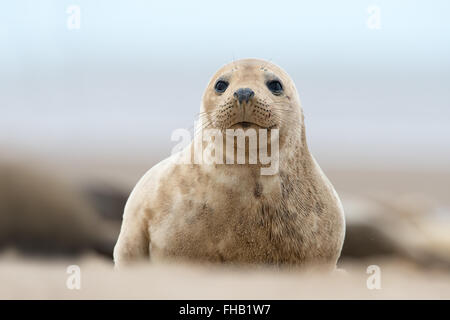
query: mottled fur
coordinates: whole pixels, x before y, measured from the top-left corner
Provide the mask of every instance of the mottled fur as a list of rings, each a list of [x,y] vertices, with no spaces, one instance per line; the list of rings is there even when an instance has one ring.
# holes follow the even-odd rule
[[[220,69],[212,78],[204,94],[201,113],[206,127],[223,129],[240,126],[239,121],[251,122],[253,127],[274,128],[280,129],[280,171],[274,175],[260,175],[260,165],[213,165],[179,164],[176,159],[192,149],[192,145],[181,153],[164,160],[147,172],[132,192],[125,209],[121,233],[114,252],[115,263],[119,265],[141,258],[162,259],[187,259],[196,261],[297,266],[320,264],[334,269],[342,247],[345,230],[343,211],[336,193],[308,150],[302,112],[296,88],[287,74],[277,66],[261,60],[248,59],[234,62]],[[250,87],[255,93],[255,99],[243,108],[235,103],[230,96],[239,87]],[[266,79],[276,77],[283,82],[284,95],[274,96],[266,87]],[[214,85],[218,78],[226,76],[231,85],[223,95],[214,93]]]

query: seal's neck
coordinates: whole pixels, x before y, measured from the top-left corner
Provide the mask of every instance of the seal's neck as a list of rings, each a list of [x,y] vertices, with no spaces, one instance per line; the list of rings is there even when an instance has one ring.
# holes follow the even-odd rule
[[[302,114],[300,118],[299,123],[295,126],[291,126],[284,129],[280,129],[280,154],[279,171],[287,173],[292,172],[298,173],[312,170],[313,160],[307,144],[305,127]]]

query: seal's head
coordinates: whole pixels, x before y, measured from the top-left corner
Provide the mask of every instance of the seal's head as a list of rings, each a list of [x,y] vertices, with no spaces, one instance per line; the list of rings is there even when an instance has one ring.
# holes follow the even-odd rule
[[[287,127],[301,127],[302,113],[296,88],[288,74],[279,67],[267,61],[255,59],[243,59],[228,64],[223,67],[212,77],[204,93],[201,114],[203,127],[217,128],[222,130],[232,128],[277,128],[281,131]]]

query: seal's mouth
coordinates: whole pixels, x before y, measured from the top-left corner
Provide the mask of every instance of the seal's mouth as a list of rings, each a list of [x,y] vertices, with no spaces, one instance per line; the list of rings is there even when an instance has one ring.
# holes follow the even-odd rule
[[[243,128],[247,128],[251,126],[251,125],[255,123],[244,121],[242,122],[236,123],[239,125],[243,127]],[[257,124],[254,125],[258,126]]]
[[[256,123],[245,121],[240,121],[242,122],[237,122],[233,124],[230,128],[232,129],[243,128],[241,129],[253,128],[255,129],[260,128],[264,128]]]
[[[276,127],[276,125],[275,125],[268,127],[262,126],[254,122],[242,121],[241,122],[237,122],[233,124],[230,128],[231,129],[236,129],[240,128],[245,129],[251,128],[256,129],[272,129]]]

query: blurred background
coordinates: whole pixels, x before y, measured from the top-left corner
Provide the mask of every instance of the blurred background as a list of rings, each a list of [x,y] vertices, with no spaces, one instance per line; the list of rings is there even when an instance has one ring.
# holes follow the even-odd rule
[[[18,0],[2,3],[0,13],[0,246],[0,271],[12,250],[28,258],[76,257],[92,251],[110,265],[112,249],[118,234],[124,204],[134,184],[152,166],[169,155],[176,143],[169,139],[176,128],[192,129],[203,91],[210,78],[219,67],[233,60],[254,57],[270,60],[285,69],[296,83],[303,106],[310,149],[340,195],[347,215],[347,236],[340,265],[353,264],[364,266],[387,258],[400,259],[425,273],[437,269],[448,274],[450,262],[450,3],[446,1],[265,1],[245,2],[109,0],[33,1]],[[22,297],[20,289],[15,297]]]

